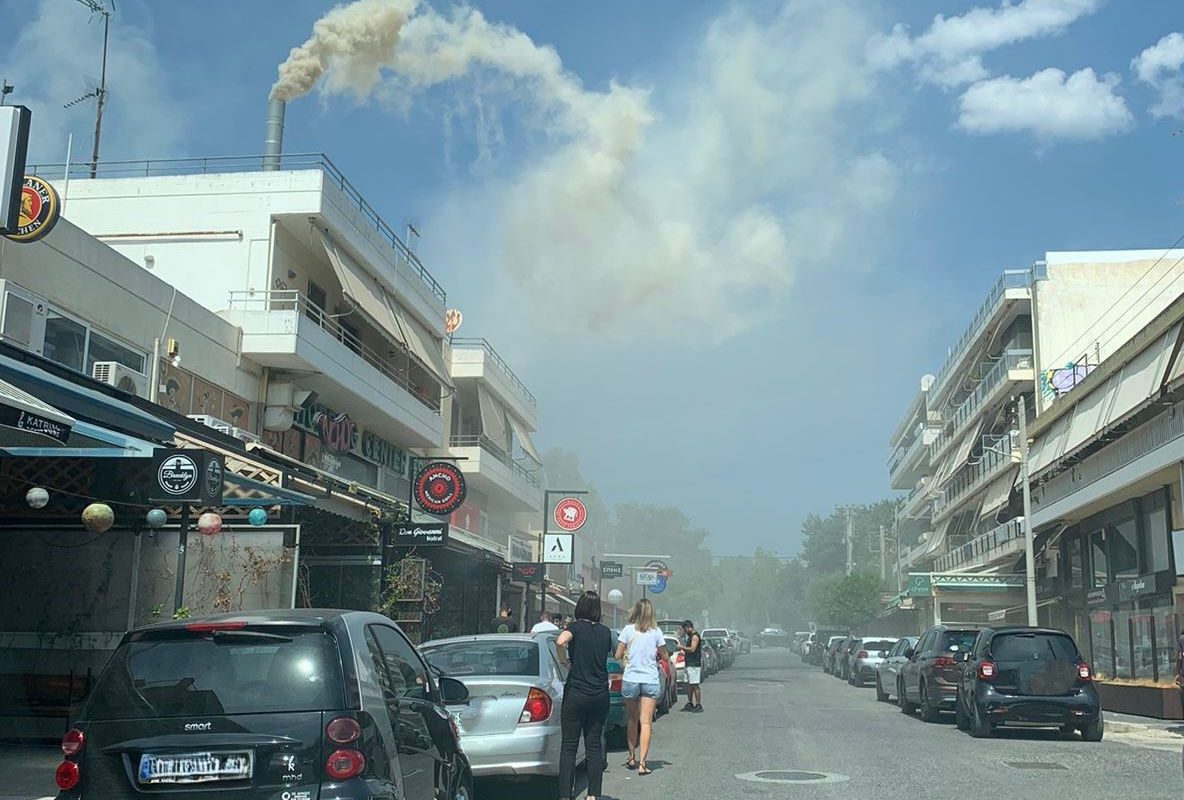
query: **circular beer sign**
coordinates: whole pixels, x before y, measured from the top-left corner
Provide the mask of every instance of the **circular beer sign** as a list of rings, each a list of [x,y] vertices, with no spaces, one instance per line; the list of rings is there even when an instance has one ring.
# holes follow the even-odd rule
[[[50,233],[59,219],[61,206],[59,195],[50,183],[37,176],[26,176],[22,185],[17,229],[6,237],[11,240],[22,243],[30,243],[41,239]]]
[[[463,475],[458,467],[449,462],[433,462],[421,469],[415,478],[414,487],[414,495],[417,502],[424,511],[439,516],[445,516],[457,510],[464,502],[467,490]]]
[[[198,482],[199,476],[197,464],[192,458],[186,455],[174,455],[164,460],[161,464],[158,471],[158,482],[161,488],[170,495],[177,496],[187,495]]]

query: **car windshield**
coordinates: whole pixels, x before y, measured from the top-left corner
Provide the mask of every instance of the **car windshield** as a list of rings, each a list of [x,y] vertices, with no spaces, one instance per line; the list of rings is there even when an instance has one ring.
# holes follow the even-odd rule
[[[425,646],[421,651],[428,663],[440,670],[443,674],[454,677],[469,675],[496,676],[537,676],[540,672],[540,648],[535,642],[501,642],[493,640],[479,640],[450,643],[444,643]]]
[[[1079,657],[1076,645],[1069,636],[1061,634],[1035,633],[1012,633],[996,635],[990,642],[990,655],[999,662],[1021,661],[1077,661]]]
[[[325,633],[262,634],[257,638],[230,632],[203,636],[183,635],[165,638],[149,638],[123,644],[117,649],[95,687],[85,716],[90,719],[139,719],[322,710],[342,707],[344,701],[340,659],[335,641]]]

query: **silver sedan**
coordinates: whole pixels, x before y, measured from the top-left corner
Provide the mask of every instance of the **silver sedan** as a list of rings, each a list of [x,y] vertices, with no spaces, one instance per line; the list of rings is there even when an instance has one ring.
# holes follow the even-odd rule
[[[473,776],[558,776],[561,739],[560,713],[567,671],[556,652],[556,634],[492,634],[436,640],[420,646],[420,653],[440,673],[463,681],[470,693],[465,702],[446,706],[459,729],[461,746],[470,760]],[[577,760],[583,761],[582,745]]]
[[[904,653],[916,646],[919,637],[913,636],[900,638],[890,649],[885,651],[882,659],[876,668],[875,681],[877,701],[887,702],[896,689],[901,668],[908,660]]]

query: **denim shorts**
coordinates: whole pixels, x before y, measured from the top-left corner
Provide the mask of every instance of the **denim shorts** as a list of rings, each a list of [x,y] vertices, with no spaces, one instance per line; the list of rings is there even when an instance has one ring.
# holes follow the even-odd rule
[[[656,682],[647,682],[643,683],[624,681],[621,685],[621,694],[624,699],[629,700],[636,700],[642,697],[650,699],[656,700],[660,697],[661,691],[660,683]]]

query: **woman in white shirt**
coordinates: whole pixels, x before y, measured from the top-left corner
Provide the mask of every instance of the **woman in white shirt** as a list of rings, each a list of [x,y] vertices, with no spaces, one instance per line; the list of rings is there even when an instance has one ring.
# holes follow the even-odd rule
[[[621,693],[626,705],[627,715],[627,743],[629,756],[626,765],[629,769],[637,768],[639,775],[651,775],[647,762],[652,729],[652,721],[661,690],[658,659],[669,660],[669,655],[664,634],[657,626],[653,606],[649,600],[641,599],[631,610],[628,624],[621,630],[615,656],[619,660],[625,659]]]

